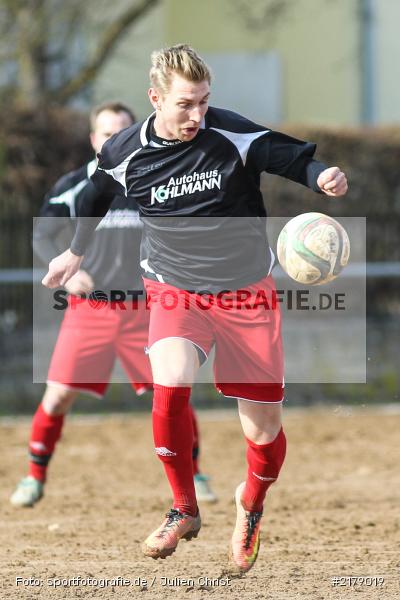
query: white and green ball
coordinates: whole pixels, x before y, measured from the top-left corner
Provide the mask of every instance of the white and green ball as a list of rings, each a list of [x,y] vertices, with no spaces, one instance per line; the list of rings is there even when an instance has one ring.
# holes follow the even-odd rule
[[[314,212],[301,214],[290,220],[281,231],[277,244],[278,259],[285,272],[298,283],[309,285],[320,285],[331,281],[336,278],[348,262],[350,254],[350,243],[347,233],[341,224],[331,217],[323,214]]]

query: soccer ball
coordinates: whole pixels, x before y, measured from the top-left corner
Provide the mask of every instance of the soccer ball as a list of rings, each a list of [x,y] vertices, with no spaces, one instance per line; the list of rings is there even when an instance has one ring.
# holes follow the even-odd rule
[[[277,244],[277,251],[279,262],[287,274],[298,283],[310,285],[320,285],[331,281],[336,278],[348,262],[350,253],[350,244],[348,236],[345,230],[335,219],[321,213],[305,213],[297,216],[289,221],[282,230],[279,236]]]

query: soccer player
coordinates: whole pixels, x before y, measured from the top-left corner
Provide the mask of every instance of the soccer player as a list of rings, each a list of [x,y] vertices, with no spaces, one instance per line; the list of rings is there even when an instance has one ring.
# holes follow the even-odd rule
[[[142,248],[145,285],[150,304],[149,353],[154,377],[153,428],[156,451],[163,463],[173,494],[173,506],[160,526],[143,542],[144,555],[162,559],[174,552],[181,538],[188,540],[198,535],[201,524],[191,473],[192,430],[188,406],[191,387],[200,364],[214,345],[216,352],[214,368],[216,386],[225,396],[238,398],[239,415],[247,448],[247,479],[236,488],[237,519],[230,546],[231,567],[243,574],[253,566],[258,555],[260,524],[266,492],[278,476],[285,457],[286,441],[281,422],[283,391],[283,363],[279,307],[266,311],[261,299],[272,295],[275,289],[271,273],[273,262],[264,227],[266,214],[260,188],[260,174],[264,171],[285,177],[329,196],[341,196],[347,192],[346,176],[338,167],[329,167],[313,159],[316,146],[270,130],[228,110],[209,107],[210,70],[193,49],[184,44],[152,53],[149,96],[154,112],[149,118],[114,137],[103,147],[93,181],[104,194],[120,190],[137,201],[144,225]],[[52,287],[67,282],[79,268],[93,226],[80,221],[71,248],[52,261],[42,284]],[[204,310],[204,289],[208,292],[210,310]],[[227,311],[219,300],[224,296],[233,309]]]
[[[139,253],[142,229],[135,199],[118,193],[113,197],[107,214],[99,225],[81,268],[66,284],[65,288],[71,296],[52,356],[45,393],[33,419],[29,447],[30,458],[28,475],[21,480],[11,497],[11,503],[16,506],[33,506],[42,498],[49,463],[61,434],[65,416],[72,406],[79,391],[101,398],[106,391],[116,357],[120,359],[133,388],[139,396],[152,389],[152,377],[149,360],[144,351],[148,337],[149,313],[146,304],[139,262]],[[60,252],[55,240],[60,231],[73,227],[77,216],[85,213],[85,198],[99,195],[89,178],[95,170],[97,161],[93,161],[61,177],[46,196],[33,236],[34,250],[45,264]],[[100,151],[104,142],[114,134],[132,125],[136,119],[128,107],[118,102],[109,102],[94,108],[91,114],[91,144],[96,153]],[[199,469],[199,437],[195,414],[191,408],[192,426],[196,433],[192,449],[193,470],[198,500],[213,502],[216,498],[205,476]],[[90,292],[100,289],[109,299],[112,292],[128,289],[136,293],[137,301],[105,303],[100,307],[91,303]],[[82,294],[90,297],[82,300]]]

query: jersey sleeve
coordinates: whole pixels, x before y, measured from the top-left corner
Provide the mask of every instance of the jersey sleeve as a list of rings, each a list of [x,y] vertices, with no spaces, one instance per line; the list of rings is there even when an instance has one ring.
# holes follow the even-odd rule
[[[69,219],[65,217],[40,216],[35,220],[33,229],[32,242],[32,246],[35,253],[46,266],[53,258],[59,254],[61,250],[54,241],[55,239],[62,229],[66,229],[68,225]]]
[[[32,246],[35,253],[44,264],[48,264],[53,258],[59,254],[61,250],[55,241],[60,232],[67,229],[70,223],[71,217],[71,213],[75,211],[76,200],[72,197],[70,192],[71,186],[68,176],[63,176],[46,195],[38,217],[34,222],[32,238]],[[71,212],[71,203],[73,204]]]
[[[60,178],[46,195],[40,210],[40,216],[53,217],[70,217],[74,215],[75,211],[75,202],[76,198],[73,192],[74,183],[68,175]]]
[[[77,205],[77,224],[75,234],[71,243],[70,249],[72,253],[82,257],[90,243],[97,226],[108,211],[113,200],[114,196],[108,193],[103,192],[101,193],[95,185],[93,181],[89,181],[87,185],[80,195]]]
[[[101,195],[105,195],[113,197],[115,195],[124,195],[125,191],[121,183],[115,180],[107,171],[100,166],[103,162],[103,158],[101,154],[98,154],[99,163],[97,169],[91,177],[92,182],[97,190]]]
[[[120,158],[114,148],[115,140],[115,135],[110,140],[106,141],[102,148],[101,152],[97,156],[98,162],[96,170],[91,178],[93,183],[100,194],[113,197],[116,195],[125,195],[126,191],[122,182],[122,178],[119,176]]]
[[[313,158],[316,150],[316,144],[300,140],[279,132],[269,131],[254,141],[249,149],[248,160],[252,162],[260,173],[264,171],[273,174],[281,176],[308,187],[317,192],[321,192],[317,182],[318,177],[321,172],[327,168],[325,164]]]
[[[126,168],[130,160],[139,149],[131,149],[131,138],[135,136],[135,125],[116,134],[106,141],[97,157],[98,161],[96,170],[91,177],[92,184],[85,192],[80,211],[76,232],[70,248],[72,253],[82,256],[87,248],[97,226],[110,207],[115,196],[127,196],[127,191],[125,185]]]

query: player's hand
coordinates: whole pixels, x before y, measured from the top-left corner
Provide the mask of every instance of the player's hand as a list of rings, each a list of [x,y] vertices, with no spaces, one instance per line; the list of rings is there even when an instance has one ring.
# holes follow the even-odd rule
[[[322,192],[329,196],[337,197],[342,196],[346,194],[348,189],[347,179],[344,173],[337,167],[330,167],[321,172],[317,180],[317,184],[320,188]]]
[[[78,271],[83,258],[83,256],[76,256],[69,249],[52,260],[49,265],[49,271],[42,281],[43,285],[51,289],[65,285]]]
[[[87,272],[83,270],[79,270],[64,286],[67,291],[71,294],[75,295],[88,294],[93,291],[94,287],[94,282],[91,276]]]

